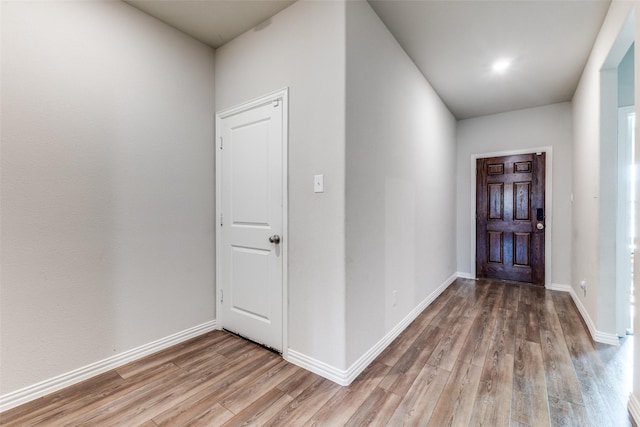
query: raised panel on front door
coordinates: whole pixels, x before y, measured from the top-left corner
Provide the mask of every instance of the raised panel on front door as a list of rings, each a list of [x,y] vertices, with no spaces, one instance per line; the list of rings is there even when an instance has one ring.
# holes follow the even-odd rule
[[[531,263],[530,251],[531,249],[531,233],[520,233],[516,232],[514,235],[514,241],[513,245],[514,253],[513,257],[514,261],[514,265],[525,267],[530,267]]]
[[[269,190],[270,186],[269,165],[269,149],[268,144],[269,120],[264,120],[232,129],[233,138],[229,148],[231,159],[231,221],[234,226],[242,225],[263,226],[269,225]]]
[[[504,233],[497,231],[489,231],[487,237],[488,246],[487,250],[488,256],[488,262],[493,263],[497,263],[502,264],[504,261],[503,257],[504,239]]]
[[[503,175],[504,173],[505,167],[504,163],[496,163],[492,164],[488,164],[487,167],[487,175]]]
[[[494,184],[488,184],[488,202],[489,206],[488,211],[489,212],[488,219],[493,220],[502,220],[504,217],[504,183],[496,183]]]
[[[237,247],[233,246],[231,253],[231,286],[228,288],[231,290],[230,301],[233,310],[241,314],[251,316],[262,321],[268,322],[270,317],[269,306],[263,303],[268,300],[269,295],[268,278],[270,277],[268,256],[271,250],[261,250],[252,248]]]
[[[532,162],[530,161],[525,161],[523,162],[514,162],[514,173],[531,173],[533,169]]]
[[[514,220],[525,221],[531,221],[531,182],[517,182],[513,184],[514,210]]]

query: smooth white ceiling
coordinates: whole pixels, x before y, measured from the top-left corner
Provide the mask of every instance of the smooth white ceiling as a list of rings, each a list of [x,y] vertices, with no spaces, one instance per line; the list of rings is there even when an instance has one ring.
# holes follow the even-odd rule
[[[125,2],[197,39],[214,48],[219,47],[241,34],[264,22],[279,12],[292,4],[296,0],[124,0]]]
[[[609,0],[368,0],[372,7],[456,117],[462,119],[571,100],[579,79],[609,6]],[[261,23],[291,4],[291,0],[125,0],[130,4],[215,48]],[[502,56],[513,60],[512,67],[501,76],[491,72],[491,63]]]
[[[370,4],[457,118],[461,119],[571,100],[593,45],[609,6],[609,0],[591,0],[431,1],[369,0]],[[512,67],[500,76],[491,71],[492,62],[501,57],[513,59]]]

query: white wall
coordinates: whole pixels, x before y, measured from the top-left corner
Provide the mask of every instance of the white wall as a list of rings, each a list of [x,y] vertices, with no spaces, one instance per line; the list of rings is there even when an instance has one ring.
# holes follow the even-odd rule
[[[574,165],[573,178],[574,202],[573,206],[572,261],[572,286],[598,331],[615,335],[615,280],[601,280],[611,276],[613,250],[605,251],[607,247],[615,246],[610,224],[615,224],[615,210],[607,200],[612,191],[602,189],[601,185],[612,187],[615,182],[615,170],[611,170],[610,156],[601,156],[601,150],[606,150],[605,155],[615,151],[615,142],[602,140],[604,130],[601,126],[602,117],[608,117],[602,109],[603,104],[615,109],[618,103],[608,97],[601,97],[601,78],[608,79],[608,72],[600,73],[632,9],[633,1],[613,1],[593,48],[573,99],[573,125],[574,129],[573,152]],[[588,283],[586,297],[578,286],[583,279]],[[614,113],[608,127],[616,128]],[[621,53],[621,59],[629,45]]]
[[[347,337],[347,364],[351,365],[374,345],[455,272],[455,184],[456,180],[455,147],[455,119],[422,75],[366,2],[347,2],[346,175]],[[393,291],[397,291],[397,304],[393,304]]]
[[[597,259],[599,245],[599,226],[603,219],[599,218],[598,205],[601,190],[598,180],[600,174],[601,150],[608,149],[601,139],[603,135],[601,124],[602,117],[611,115],[602,111],[603,101],[601,95],[602,77],[609,78],[608,72],[602,73],[602,67],[609,68],[613,64],[607,63],[616,47],[616,41],[630,18],[634,14],[630,30],[635,41],[634,48],[635,71],[634,104],[640,106],[640,86],[638,82],[638,72],[640,65],[639,51],[637,42],[640,38],[640,1],[618,1],[614,0],[596,41],[573,99],[574,119],[574,136],[573,151],[575,160],[574,177],[574,192],[575,196],[573,245],[574,249],[572,260],[574,280],[572,284],[575,290],[581,277],[587,277],[592,280],[591,289],[586,298],[578,294],[598,329],[615,333],[615,304],[611,304],[611,294],[615,295],[615,283],[597,281],[601,260]],[[640,422],[640,340],[636,339],[634,347],[633,392],[630,398],[629,407],[636,423]],[[640,163],[640,126],[636,126],[636,164]],[[634,278],[637,302],[640,286],[640,276],[636,263]],[[640,317],[636,314],[634,321],[634,331],[640,331]],[[640,225],[640,213],[636,212],[636,230]],[[612,100],[606,100],[610,107]],[[640,193],[640,186],[635,190]]]
[[[213,320],[214,314],[214,155],[213,151],[214,97],[214,51],[121,2],[39,1],[2,3],[1,134],[2,246],[0,314],[1,395]]]
[[[220,111],[284,87],[289,87],[289,188],[288,349],[342,370],[345,366],[344,349],[345,300],[344,221],[345,199],[344,187],[345,97],[345,7],[343,2],[299,1],[265,23],[235,39],[216,51],[216,110]],[[313,193],[313,174],[325,174],[325,193]]]
[[[551,237],[551,267],[551,279],[549,284],[568,285],[571,281],[571,234],[572,136],[571,103],[561,103],[546,106],[458,121],[457,182],[457,253],[458,271],[467,275],[472,271],[475,255],[471,249],[471,226],[472,216],[471,193],[471,157],[476,154],[503,152],[541,147],[552,147],[552,202],[551,223],[547,230]]]

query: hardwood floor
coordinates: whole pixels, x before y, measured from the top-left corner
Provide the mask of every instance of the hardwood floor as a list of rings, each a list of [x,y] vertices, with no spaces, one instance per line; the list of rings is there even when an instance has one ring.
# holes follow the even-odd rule
[[[386,426],[610,426],[614,427],[631,426],[626,404],[631,385],[631,338],[627,338],[617,347],[594,344],[569,295],[530,286],[485,280],[477,281],[459,279],[444,292],[348,387],[342,387],[284,361],[277,355],[227,333],[215,331],[0,414],[0,426],[62,425],[219,426],[257,425],[264,426]]]

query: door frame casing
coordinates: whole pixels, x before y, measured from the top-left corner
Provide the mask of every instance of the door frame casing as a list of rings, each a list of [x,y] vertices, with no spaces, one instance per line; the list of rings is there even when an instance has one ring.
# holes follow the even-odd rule
[[[542,152],[546,153],[545,178],[545,226],[546,230],[545,235],[545,257],[544,262],[545,274],[544,286],[549,288],[552,284],[552,251],[551,236],[553,228],[552,187],[552,164],[553,160],[552,155],[553,148],[550,146],[494,152],[476,153],[471,155],[470,164],[471,176],[470,199],[470,274],[472,278],[477,278],[476,265],[476,170],[477,160],[483,158],[499,157]]]
[[[216,278],[215,294],[216,302],[216,329],[223,329],[224,324],[220,296],[221,271],[220,267],[222,261],[221,257],[222,249],[221,235],[222,195],[222,174],[220,149],[222,122],[225,118],[251,109],[261,105],[279,100],[282,104],[282,230],[280,242],[282,265],[282,355],[286,360],[288,353],[288,145],[289,87],[281,89],[223,110],[216,113],[215,122],[215,169],[216,213],[215,224],[216,228],[215,243],[216,254],[215,258]]]

